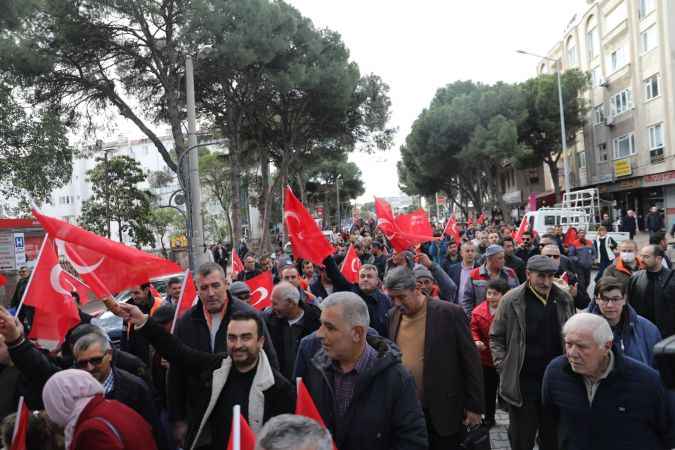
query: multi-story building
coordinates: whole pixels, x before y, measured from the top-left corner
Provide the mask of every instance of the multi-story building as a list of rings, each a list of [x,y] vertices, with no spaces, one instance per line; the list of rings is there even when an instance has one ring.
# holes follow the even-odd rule
[[[563,70],[577,68],[590,74],[591,85],[584,95],[590,107],[587,124],[569,149],[567,156],[570,168],[570,183],[572,188],[597,186],[603,198],[614,201],[617,210],[633,209],[643,215],[651,205],[665,209],[669,224],[675,221],[675,2],[671,0],[588,0],[588,9],[573,20],[562,38],[546,56],[561,62]],[[555,73],[557,62],[546,59],[540,62],[537,68],[538,73]]]

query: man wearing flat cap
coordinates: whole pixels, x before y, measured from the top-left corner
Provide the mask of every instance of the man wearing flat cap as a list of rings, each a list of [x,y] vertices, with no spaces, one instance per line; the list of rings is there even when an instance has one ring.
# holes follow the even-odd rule
[[[473,309],[485,300],[488,282],[492,279],[499,278],[504,279],[511,288],[518,286],[519,282],[516,272],[512,269],[505,266],[505,253],[503,247],[497,244],[488,246],[484,254],[485,262],[480,266],[472,270],[466,283],[460,303],[469,319]]]
[[[539,448],[545,450],[558,449],[555,418],[542,411],[541,395],[543,378],[546,367],[552,360],[563,353],[564,346],[561,332],[564,324],[575,312],[574,302],[571,296],[552,282],[557,269],[552,259],[541,255],[535,255],[528,260],[526,268],[527,281],[504,295],[495,314],[490,331],[490,348],[495,366],[500,376],[499,394],[509,405],[509,439],[513,450],[533,450],[537,433]]]

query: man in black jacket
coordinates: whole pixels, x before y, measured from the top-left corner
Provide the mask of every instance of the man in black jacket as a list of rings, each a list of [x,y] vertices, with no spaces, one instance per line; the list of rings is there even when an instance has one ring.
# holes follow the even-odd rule
[[[348,450],[418,450],[427,449],[428,442],[424,416],[417,398],[414,380],[401,363],[400,351],[381,338],[367,338],[369,315],[365,302],[353,292],[338,292],[327,297],[321,304],[321,326],[317,332],[322,348],[313,357],[304,377],[304,381],[327,427],[331,432],[337,448]]]
[[[274,287],[271,294],[272,298],[272,308],[264,313],[264,319],[267,324],[272,341],[279,360],[281,373],[288,379],[292,379],[296,356],[300,340],[320,327],[320,311],[318,307],[304,302],[300,299],[300,295],[296,287],[288,282],[281,282]]]
[[[152,428],[159,449],[168,449],[169,445],[166,436],[166,432],[160,423],[159,417],[151,390],[143,380],[112,365],[112,349],[107,337],[100,333],[90,333],[79,338],[73,347],[74,367],[87,371],[103,385],[106,398],[120,401],[136,411],[145,419]],[[6,340],[10,356],[15,366],[21,371],[27,382],[28,390],[35,392],[41,392],[44,385],[51,376],[62,369],[24,337],[19,324],[4,308],[0,307],[0,332]],[[30,405],[36,409],[41,409],[43,405]],[[31,398],[41,398],[39,395]]]
[[[233,406],[240,405],[242,416],[246,419],[254,433],[258,433],[266,421],[277,415],[294,412],[294,388],[270,363],[264,350],[263,321],[255,311],[241,311],[232,314],[227,326],[227,354],[215,354],[194,350],[172,335],[133,305],[121,305],[123,313],[152,344],[161,355],[171,363],[191,368],[194,376],[210,380],[209,386],[197,394],[198,409],[194,415],[188,417],[188,430],[185,448],[204,450],[221,450],[227,447]]]
[[[226,344],[227,326],[233,313],[241,311],[255,311],[250,305],[229,297],[227,292],[228,282],[220,265],[213,263],[205,263],[198,269],[196,282],[198,289],[199,301],[178,320],[175,330],[175,336],[185,344],[192,348],[203,352],[220,353],[227,352]],[[173,423],[173,430],[176,441],[180,444],[184,441],[187,431],[186,417],[192,417],[199,413],[201,406],[197,400],[199,396],[209,386],[210,378],[201,378],[197,376],[190,376],[191,368],[178,364],[172,364],[169,370],[168,383],[169,418]],[[273,367],[278,367],[278,361],[266,328],[264,327],[265,340],[264,349]]]

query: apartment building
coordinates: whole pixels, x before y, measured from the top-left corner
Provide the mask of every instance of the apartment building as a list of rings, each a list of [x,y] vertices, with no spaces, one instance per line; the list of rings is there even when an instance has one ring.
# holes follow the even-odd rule
[[[669,225],[675,221],[675,0],[589,0],[587,10],[573,20],[564,35],[547,56],[562,62],[563,70],[577,68],[590,74],[591,86],[584,95],[590,107],[587,124],[569,150],[567,156],[570,168],[570,183],[573,188],[598,187],[603,198],[614,201],[617,210],[633,209],[643,215],[652,204],[665,210]],[[542,60],[537,67],[537,73],[554,73],[556,69],[555,61]]]

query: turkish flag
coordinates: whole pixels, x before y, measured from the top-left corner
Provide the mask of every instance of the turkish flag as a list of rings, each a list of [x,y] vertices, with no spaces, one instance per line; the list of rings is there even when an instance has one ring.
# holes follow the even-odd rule
[[[197,302],[198,296],[195,284],[190,270],[189,269],[185,271],[179,299],[172,324],[171,331],[173,334],[177,320]]]
[[[351,243],[342,264],[341,271],[346,280],[353,284],[358,283],[359,277],[359,271],[361,267],[361,262],[355,250],[354,246]]]
[[[23,395],[19,400],[19,403],[15,421],[11,444],[8,450],[26,450],[26,439],[29,420],[30,412],[28,407],[24,401]]]
[[[323,428],[327,428],[314,402],[312,397],[301,378],[296,378],[296,405],[295,414],[312,419],[319,423]],[[337,450],[334,442],[333,444],[333,449]]]
[[[241,416],[240,407],[239,405],[234,405],[233,410],[232,424],[228,443],[227,450],[255,450],[256,442],[256,437],[255,435],[249,426],[245,418]]]
[[[524,216],[515,235],[513,237],[516,242],[520,245],[522,244],[523,240],[522,236],[528,229],[529,225],[527,216]]]
[[[86,305],[89,301],[90,292],[93,295],[93,291],[83,282],[80,279],[65,271],[62,273],[63,277],[63,285],[68,287],[71,293],[76,291],[79,296],[81,306],[82,305]]]
[[[0,275],[0,286],[2,286],[6,284],[7,282],[7,278],[2,275],[1,273]]]
[[[231,253],[231,278],[236,278],[237,274],[244,271],[244,266],[234,246]]]
[[[107,297],[113,293],[120,292],[130,287],[147,283],[150,279],[182,272],[182,268],[174,262],[147,253],[100,236],[58,219],[46,216],[34,209],[33,214],[53,239],[60,251],[99,298]]]
[[[284,201],[284,218],[292,246],[293,253],[296,258],[309,260],[315,264],[320,265],[326,257],[334,254],[334,249],[323,234],[314,220],[304,206],[295,196],[289,187],[286,187]]]
[[[17,310],[17,316],[23,306],[30,306],[34,308],[35,312],[30,332],[28,336],[31,339],[62,342],[68,330],[80,323],[80,319],[77,306],[71,296],[70,289],[64,286],[64,271],[59,263],[55,245],[51,235],[46,235],[34,269],[29,280],[20,305]]]
[[[477,220],[477,224],[482,225],[485,223],[486,218],[483,212],[482,214],[482,211]]]
[[[448,221],[444,230],[444,234],[452,238],[457,244],[461,244],[461,234],[458,228],[458,225],[455,217],[453,214]]]
[[[395,218],[390,205],[382,199],[375,197],[375,207],[377,219],[377,225],[383,233],[387,239],[391,241],[397,231],[397,227],[395,223]]]
[[[426,213],[422,208],[407,214],[397,216],[395,220],[399,228],[399,233],[414,244],[413,245],[433,240],[433,230]]]
[[[270,306],[271,306],[271,293],[274,286],[272,271],[267,271],[250,279],[245,281],[251,291],[251,295],[248,303],[257,310],[261,311]]]
[[[420,239],[418,232],[427,228],[423,220],[429,221],[424,213],[424,220],[419,216],[419,211],[406,215],[395,217],[389,204],[383,200],[375,197],[375,206],[377,218],[377,225],[389,241],[394,249],[398,252],[406,250],[419,243],[432,240],[431,233],[429,237],[425,236]]]
[[[578,238],[577,230],[574,227],[570,226],[566,232],[564,236],[563,245],[567,247],[572,246],[573,244]]]
[[[472,216],[469,216],[466,223],[467,223],[467,226],[472,225],[473,225],[473,220]]]

